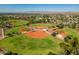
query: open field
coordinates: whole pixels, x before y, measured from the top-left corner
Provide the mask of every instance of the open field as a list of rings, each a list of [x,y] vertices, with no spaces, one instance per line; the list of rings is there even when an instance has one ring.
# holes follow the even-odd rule
[[[48,23],[47,24],[43,24],[37,23],[39,24],[32,24],[32,26],[37,26],[48,27],[52,27],[52,24]]]
[[[54,38],[53,38],[50,36],[46,38],[44,38],[40,40],[41,39],[38,40],[33,38],[27,37],[23,35],[20,35],[16,36],[8,38],[5,39],[0,41],[0,47],[4,48],[5,50],[10,51],[17,52],[19,54],[48,54],[50,51],[54,53],[59,53],[57,52],[61,53],[60,50],[61,52],[59,45],[58,46],[57,42],[55,42]],[[55,50],[56,50],[56,51],[55,52]]]
[[[74,54],[78,54],[79,50],[78,52],[79,46],[79,32],[75,29],[78,29],[78,27],[77,27],[79,23],[74,24],[76,23],[74,22],[78,22],[79,20],[77,19],[75,21],[75,18],[77,18],[79,17],[78,15],[66,17],[66,15],[54,14],[53,16],[53,13],[50,17],[49,14],[44,14],[42,18],[41,15],[42,14],[34,15],[30,14],[32,15],[30,15],[26,17],[22,18],[24,16],[21,16],[17,15],[17,16],[13,17],[15,15],[10,16],[6,16],[6,17],[1,16],[2,18],[0,18],[1,19],[2,19],[0,24],[0,27],[3,28],[5,33],[4,34],[5,37],[2,39],[0,38],[1,39],[0,42],[0,49],[3,49],[4,54],[11,52],[14,53],[21,55],[63,55],[61,54],[65,55],[70,54],[68,55]],[[71,17],[72,19],[73,17],[74,21],[70,19]],[[73,21],[74,23],[70,23]],[[64,19],[69,19],[67,20]],[[18,18],[16,17],[18,16]],[[68,23],[65,23],[66,22]]]

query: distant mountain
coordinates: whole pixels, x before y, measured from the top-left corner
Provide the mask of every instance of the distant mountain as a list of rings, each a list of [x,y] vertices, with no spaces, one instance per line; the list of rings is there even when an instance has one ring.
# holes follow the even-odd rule
[[[79,14],[79,12],[60,12],[48,11],[25,11],[21,13],[33,13],[44,14]]]
[[[0,13],[1,14],[78,14],[79,16],[79,12],[59,12],[47,11],[26,11],[22,12],[16,12],[12,13],[14,12],[10,13]]]

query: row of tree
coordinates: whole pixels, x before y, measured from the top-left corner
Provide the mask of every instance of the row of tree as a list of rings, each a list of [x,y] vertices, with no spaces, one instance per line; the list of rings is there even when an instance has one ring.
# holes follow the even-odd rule
[[[50,23],[56,25],[63,26],[61,25],[68,26],[70,28],[71,28],[75,29],[76,27],[79,23],[79,16],[74,15],[70,16],[72,15],[63,15],[57,14],[59,15],[48,15],[34,16],[29,16],[27,20],[28,22],[29,20],[29,24],[40,23]]]

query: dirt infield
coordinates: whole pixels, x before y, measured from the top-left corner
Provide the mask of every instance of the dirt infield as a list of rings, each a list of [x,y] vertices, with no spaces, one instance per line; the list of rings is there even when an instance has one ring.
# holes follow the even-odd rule
[[[46,32],[42,31],[38,30],[40,31],[29,31],[25,34],[33,38],[44,38],[48,36],[48,34]]]
[[[21,33],[30,37],[34,38],[38,38],[38,39],[42,38],[46,38],[49,34],[41,28],[36,28],[36,30],[30,29],[28,32],[25,28],[21,27],[20,30]]]

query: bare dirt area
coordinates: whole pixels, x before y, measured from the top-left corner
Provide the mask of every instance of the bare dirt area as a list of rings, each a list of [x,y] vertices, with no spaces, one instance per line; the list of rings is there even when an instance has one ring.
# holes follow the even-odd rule
[[[25,34],[33,38],[44,38],[48,36],[49,34],[43,31],[40,30],[36,31],[29,31]]]

